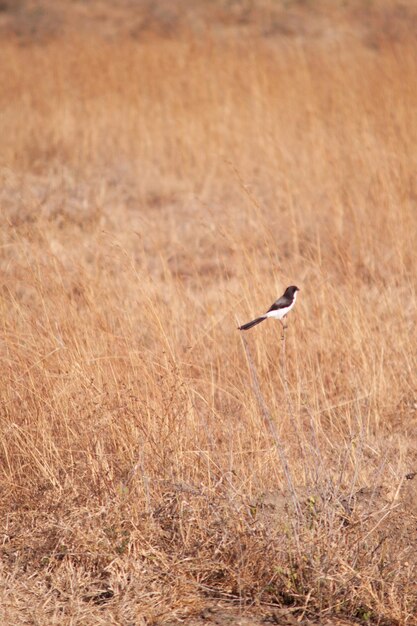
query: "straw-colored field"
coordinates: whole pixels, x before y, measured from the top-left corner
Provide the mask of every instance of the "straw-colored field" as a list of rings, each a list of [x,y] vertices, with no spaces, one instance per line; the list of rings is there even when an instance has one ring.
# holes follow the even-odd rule
[[[219,603],[222,613],[205,613],[205,624],[250,615],[250,625],[268,616],[279,624],[348,620],[387,625],[416,624],[417,412],[416,356],[417,196],[417,49],[411,40],[381,40],[373,47],[354,37],[332,38],[239,37],[233,30],[227,37],[113,40],[67,37],[31,44],[3,40],[0,69],[0,346],[1,510],[0,623],[6,625],[129,625],[162,624],[197,615]],[[283,343],[279,324],[268,321],[243,335],[235,327],[264,311],[289,283],[302,288]]]

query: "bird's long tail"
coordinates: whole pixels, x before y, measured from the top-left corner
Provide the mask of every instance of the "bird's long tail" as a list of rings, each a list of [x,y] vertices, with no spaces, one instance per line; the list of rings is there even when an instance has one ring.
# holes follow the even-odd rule
[[[262,316],[257,318],[252,321],[245,324],[240,327],[239,326],[239,330],[247,330],[258,324],[268,318],[265,317],[267,316]]]

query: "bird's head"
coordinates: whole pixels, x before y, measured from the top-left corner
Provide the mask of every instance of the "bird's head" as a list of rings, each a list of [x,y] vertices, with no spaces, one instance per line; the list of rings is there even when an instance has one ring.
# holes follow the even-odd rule
[[[292,297],[296,294],[295,293],[299,291],[300,289],[296,286],[293,285],[288,287],[287,288],[285,292],[285,296]]]

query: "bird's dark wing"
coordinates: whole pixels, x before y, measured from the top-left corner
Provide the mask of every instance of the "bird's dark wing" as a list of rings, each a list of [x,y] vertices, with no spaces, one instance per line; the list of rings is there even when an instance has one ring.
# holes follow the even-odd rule
[[[274,302],[268,310],[268,312],[277,310],[289,307],[293,300],[283,295],[279,299]]]

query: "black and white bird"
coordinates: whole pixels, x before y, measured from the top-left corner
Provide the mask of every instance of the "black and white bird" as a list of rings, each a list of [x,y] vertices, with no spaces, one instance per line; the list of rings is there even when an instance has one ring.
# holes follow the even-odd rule
[[[265,314],[239,327],[239,330],[247,330],[267,319],[270,318],[279,320],[284,327],[283,318],[291,311],[295,304],[299,288],[295,285],[287,287],[287,288],[282,296],[276,300]]]

